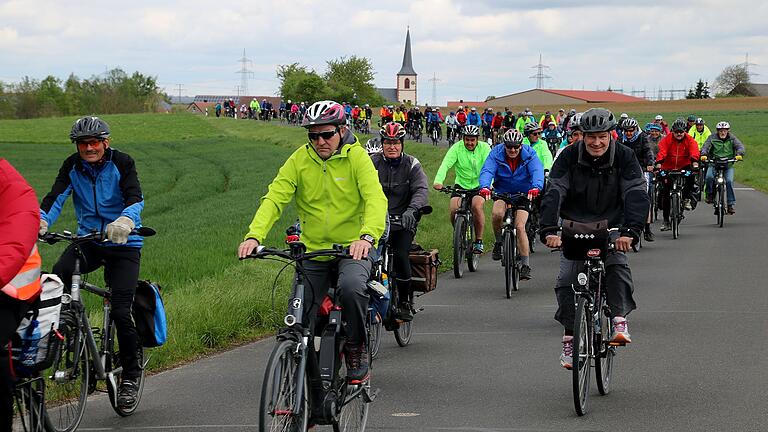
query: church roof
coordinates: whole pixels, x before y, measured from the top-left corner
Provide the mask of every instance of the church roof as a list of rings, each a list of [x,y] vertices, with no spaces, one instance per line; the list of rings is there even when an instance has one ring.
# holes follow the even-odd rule
[[[412,62],[412,58],[410,36],[409,28],[407,31],[405,47],[404,55],[401,69],[398,73],[398,75],[417,75],[413,68]]]

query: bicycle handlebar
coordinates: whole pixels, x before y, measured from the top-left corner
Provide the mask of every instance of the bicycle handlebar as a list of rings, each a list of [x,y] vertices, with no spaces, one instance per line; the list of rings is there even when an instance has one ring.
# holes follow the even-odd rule
[[[501,193],[501,194],[493,192],[491,196],[492,200],[501,200],[508,204],[515,205],[517,201],[522,198],[527,198],[527,194],[523,193],[509,194]]]
[[[38,237],[40,240],[52,245],[57,243],[60,241],[66,241],[74,244],[78,244],[90,241],[98,241],[102,242],[107,241],[105,233],[98,231],[93,231],[84,235],[78,235],[68,231],[64,231],[60,233],[50,232]],[[153,236],[157,233],[154,229],[147,227],[141,227],[131,231],[129,235],[136,235],[144,237],[149,237]]]
[[[476,192],[476,190],[470,190],[452,186],[444,186],[439,190],[437,191],[448,194],[456,193],[459,194],[468,194]]]
[[[248,259],[262,259],[272,255],[292,261],[304,261],[312,258],[323,257],[345,258],[350,259],[353,257],[349,253],[349,248],[336,243],[333,249],[327,249],[310,252],[295,252],[301,248],[289,249],[286,250],[266,247],[261,245],[253,252],[247,256],[239,259],[241,260]],[[303,245],[299,242],[294,242],[292,246]]]

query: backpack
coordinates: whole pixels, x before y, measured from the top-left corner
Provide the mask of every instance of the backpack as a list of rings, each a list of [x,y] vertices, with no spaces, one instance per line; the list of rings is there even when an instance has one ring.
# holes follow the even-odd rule
[[[60,319],[62,307],[62,296],[64,292],[64,285],[58,276],[51,274],[41,274],[41,294],[23,318],[12,341],[12,357],[16,371],[25,374],[41,371],[51,366],[62,337],[57,331]]]
[[[147,280],[139,280],[133,302],[132,313],[133,319],[143,347],[149,348],[161,346],[167,341],[167,322],[164,305],[161,295],[161,289],[158,284]]]

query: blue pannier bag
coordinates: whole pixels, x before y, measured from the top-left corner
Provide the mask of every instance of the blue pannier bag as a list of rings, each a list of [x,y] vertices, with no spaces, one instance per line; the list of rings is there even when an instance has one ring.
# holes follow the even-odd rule
[[[383,319],[387,317],[387,313],[391,299],[389,290],[379,282],[371,279],[367,284],[370,297],[369,308],[371,311],[371,322],[375,322],[375,316],[377,313]]]
[[[167,341],[167,321],[160,287],[157,283],[146,280],[139,280],[133,302],[132,314],[137,330],[142,342],[142,346],[148,348],[161,346]]]

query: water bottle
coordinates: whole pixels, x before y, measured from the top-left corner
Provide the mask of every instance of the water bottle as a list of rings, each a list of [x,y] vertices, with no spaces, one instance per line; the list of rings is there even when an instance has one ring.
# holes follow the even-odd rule
[[[37,358],[38,345],[41,335],[39,327],[39,321],[33,320],[26,330],[22,346],[22,352],[21,356],[22,364],[26,366],[35,366]]]
[[[389,286],[388,277],[386,273],[382,273],[382,279],[381,284],[388,290],[389,290]]]

